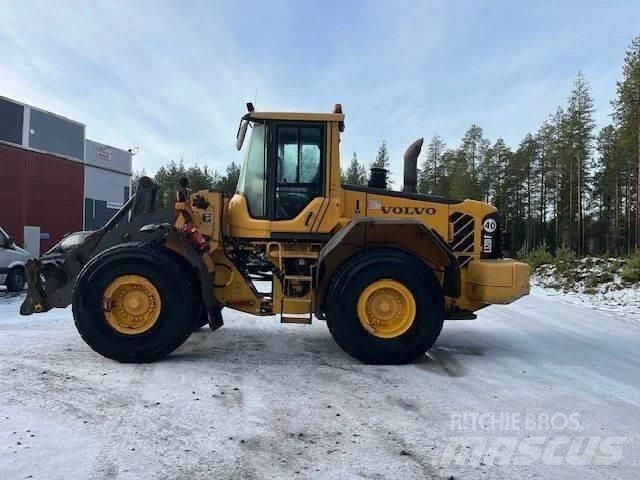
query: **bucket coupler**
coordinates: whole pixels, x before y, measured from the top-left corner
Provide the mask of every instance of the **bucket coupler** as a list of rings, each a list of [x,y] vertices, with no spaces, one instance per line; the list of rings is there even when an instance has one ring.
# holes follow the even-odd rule
[[[88,236],[83,243],[69,251],[62,262],[58,260],[49,260],[45,257],[28,261],[25,267],[27,279],[27,295],[20,309],[21,315],[44,312],[54,308],[64,308],[70,305],[77,276],[88,261],[103,250],[120,243],[141,241],[150,242],[168,234],[174,223],[174,209],[155,209],[157,185],[150,177],[143,177],[139,180],[136,192],[105,225]]]

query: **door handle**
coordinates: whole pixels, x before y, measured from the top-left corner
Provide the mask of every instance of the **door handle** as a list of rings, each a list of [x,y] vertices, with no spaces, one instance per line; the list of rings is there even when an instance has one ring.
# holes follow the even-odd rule
[[[305,226],[308,226],[309,222],[312,217],[314,212],[312,211],[310,211],[307,216],[305,223]]]

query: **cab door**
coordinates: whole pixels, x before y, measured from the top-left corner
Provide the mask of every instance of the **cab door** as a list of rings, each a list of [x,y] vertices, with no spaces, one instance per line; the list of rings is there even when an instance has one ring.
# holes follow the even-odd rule
[[[326,134],[326,127],[325,123],[309,122],[274,122],[269,125],[269,142],[268,147],[269,169],[269,189],[271,229],[271,238],[286,238],[289,233],[307,235],[312,235],[319,225],[325,197]]]

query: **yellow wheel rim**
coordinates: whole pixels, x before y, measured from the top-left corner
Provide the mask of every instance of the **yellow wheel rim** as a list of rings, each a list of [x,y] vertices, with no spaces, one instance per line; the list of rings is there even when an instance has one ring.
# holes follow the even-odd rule
[[[416,304],[412,293],[400,282],[390,279],[382,279],[368,286],[360,295],[357,306],[359,319],[362,325],[368,332],[377,337],[387,339],[398,337],[408,331],[415,319],[416,311]]]
[[[103,308],[104,316],[109,325],[117,331],[124,334],[133,335],[142,333],[150,329],[157,322],[161,309],[161,300],[158,291],[150,281],[140,275],[123,275],[118,277],[108,286],[103,295]]]

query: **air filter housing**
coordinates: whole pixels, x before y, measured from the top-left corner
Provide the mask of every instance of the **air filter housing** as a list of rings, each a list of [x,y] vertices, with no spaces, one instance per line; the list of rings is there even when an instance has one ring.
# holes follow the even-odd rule
[[[368,182],[368,186],[373,188],[386,189],[387,187],[387,176],[388,170],[384,168],[378,167],[371,167],[370,171],[371,171],[369,180]]]

